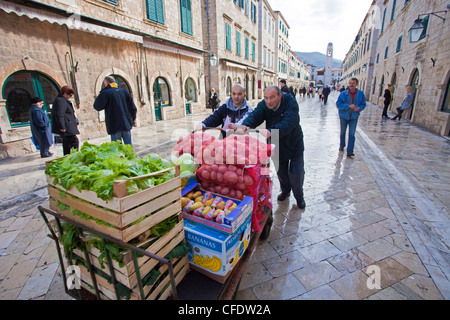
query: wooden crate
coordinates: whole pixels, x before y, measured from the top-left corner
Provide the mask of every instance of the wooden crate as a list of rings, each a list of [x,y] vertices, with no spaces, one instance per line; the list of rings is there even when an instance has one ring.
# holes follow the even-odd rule
[[[145,300],[166,299],[172,292],[169,274],[163,274],[168,270],[168,266],[164,264],[161,265],[158,260],[145,256],[137,257],[137,263],[139,270],[139,275],[141,280],[157,267],[161,273],[158,278],[160,281],[150,285],[143,285]],[[124,266],[120,266],[117,261],[112,260],[112,267],[116,281],[124,286],[129,293],[131,301],[141,299],[140,291],[138,285],[138,277],[131,252],[126,252],[122,261]],[[98,260],[102,251],[91,245],[87,247],[89,260],[95,271],[95,279],[102,299],[116,299],[114,287],[111,281],[111,272],[108,264],[106,258],[103,258],[103,268]],[[183,222],[181,219],[177,225],[166,234],[155,241],[145,250],[160,257],[165,257],[178,245],[185,241]],[[72,253],[70,264],[77,264],[80,268],[82,281],[81,286],[88,291],[95,294],[93,283],[90,272],[79,260],[86,261],[86,256],[81,250],[75,249]],[[189,270],[189,264],[187,255],[172,261],[176,284],[178,284]],[[67,261],[71,258],[66,257]],[[78,261],[74,259],[78,257]]]
[[[50,208],[64,216],[68,217],[77,222],[95,230],[111,236],[127,243],[162,221],[172,216],[180,213],[181,201],[181,180],[179,176],[179,168],[177,168],[177,176],[167,182],[131,195],[126,196],[126,180],[116,181],[114,185],[114,196],[111,200],[105,201],[97,197],[95,192],[85,190],[79,191],[74,187],[67,190],[57,183],[54,183],[54,178],[47,176]],[[88,216],[101,221],[100,223],[92,219],[87,219],[73,214],[71,209],[61,209],[59,202]],[[164,170],[150,175],[163,174],[168,170]]]
[[[160,269],[161,275],[157,278],[157,282],[151,285],[144,286],[143,288],[145,300],[166,300],[173,292],[171,284],[170,277],[167,273],[168,268],[167,265],[163,265]],[[106,300],[115,300],[117,299],[114,288],[114,285],[107,280],[107,279],[97,275],[96,278],[97,286],[101,299]],[[173,270],[176,286],[180,283],[189,270],[189,264],[187,256],[182,258],[174,260],[173,262]],[[89,272],[87,268],[80,265],[81,287],[94,294],[95,294],[94,286]],[[130,293],[130,300],[141,300],[139,289],[135,288]]]

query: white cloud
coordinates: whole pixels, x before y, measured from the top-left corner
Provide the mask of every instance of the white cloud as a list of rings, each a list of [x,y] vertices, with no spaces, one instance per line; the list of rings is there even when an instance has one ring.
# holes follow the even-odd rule
[[[281,12],[290,27],[289,42],[293,51],[313,52],[316,51],[325,53],[328,43],[332,42],[334,46],[334,58],[343,60],[345,56],[354,40],[365,17],[372,3],[372,0],[268,0],[273,10]]]

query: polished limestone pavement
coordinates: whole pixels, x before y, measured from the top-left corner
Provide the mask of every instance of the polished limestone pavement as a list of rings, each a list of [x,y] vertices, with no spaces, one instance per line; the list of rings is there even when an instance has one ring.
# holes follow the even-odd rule
[[[268,239],[259,243],[246,269],[239,288],[238,299],[272,299],[276,300],[297,299],[342,299],[346,300],[381,299],[433,300],[450,298],[449,219],[450,141],[406,121],[381,120],[382,109],[371,104],[363,112],[358,125],[354,158],[347,158],[346,153],[339,151],[339,120],[335,103],[338,93],[332,93],[326,106],[316,98],[299,97],[301,123],[305,137],[305,176],[304,189],[307,206],[304,210],[298,209],[292,196],[284,202],[278,202],[279,183],[274,175],[273,202],[274,222]],[[47,236],[48,231],[36,207],[48,201],[44,174],[45,162],[37,153],[0,161],[0,257],[0,300],[44,299],[48,300],[71,299],[64,292],[61,274],[54,244]],[[133,129],[132,134],[135,153],[142,155],[153,152],[167,156],[178,138],[187,134],[208,114],[204,113]],[[51,151],[62,157],[62,146],[54,146]],[[89,141],[96,144],[109,140],[108,136]]]

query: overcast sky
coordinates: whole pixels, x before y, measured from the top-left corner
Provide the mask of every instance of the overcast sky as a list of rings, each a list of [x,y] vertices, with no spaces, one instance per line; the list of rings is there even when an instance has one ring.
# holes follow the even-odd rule
[[[329,42],[333,42],[334,52],[334,58],[343,60],[354,40],[366,14],[371,6],[372,0],[268,0],[271,6],[274,11],[280,11],[290,27],[289,39],[289,43],[293,51],[309,52],[318,52],[325,53]]]

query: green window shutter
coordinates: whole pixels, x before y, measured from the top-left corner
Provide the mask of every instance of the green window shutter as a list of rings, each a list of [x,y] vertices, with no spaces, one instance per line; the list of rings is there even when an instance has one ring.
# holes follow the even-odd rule
[[[239,56],[241,53],[241,36],[239,31],[236,31],[236,52]]]
[[[256,60],[256,46],[255,42],[252,42],[252,61],[255,62]]]
[[[226,23],[225,25],[226,29],[226,49],[230,51],[231,51],[231,27],[230,25]]]
[[[117,6],[118,4],[118,0],[105,0],[103,1]]]
[[[192,23],[191,0],[180,0],[181,20],[181,26],[182,32],[187,33],[185,34],[193,35],[192,24]]]
[[[164,24],[164,9],[163,0],[147,0],[147,15],[148,19],[159,23]]]
[[[249,59],[249,38],[246,37],[245,40],[245,58],[248,59]]]

